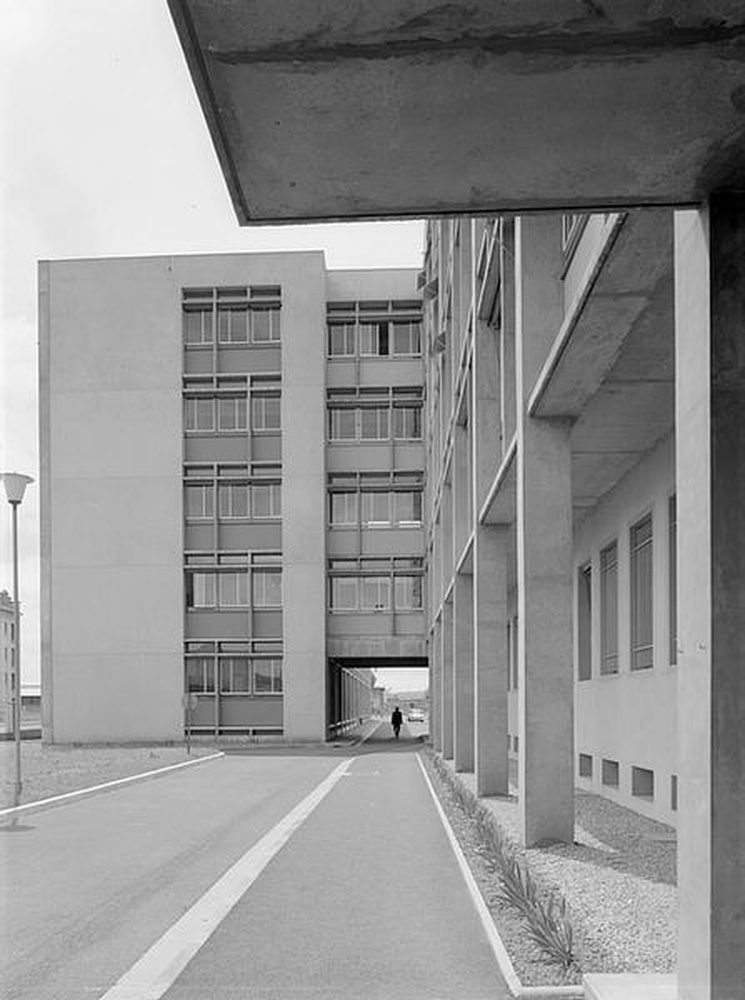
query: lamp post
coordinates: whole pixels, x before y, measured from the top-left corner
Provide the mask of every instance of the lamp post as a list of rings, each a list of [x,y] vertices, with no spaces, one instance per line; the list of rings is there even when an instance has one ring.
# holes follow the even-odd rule
[[[18,571],[17,512],[24,495],[26,486],[34,481],[31,477],[16,473],[3,473],[2,478],[7,498],[12,510],[13,593],[14,613],[13,670],[13,723],[15,754],[14,807],[20,804],[22,787],[21,766],[21,684],[20,661],[20,605]]]

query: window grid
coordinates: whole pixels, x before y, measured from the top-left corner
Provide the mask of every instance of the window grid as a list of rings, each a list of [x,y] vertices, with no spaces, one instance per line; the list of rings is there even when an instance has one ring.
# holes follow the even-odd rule
[[[245,286],[232,288],[182,289],[183,332],[184,343],[187,348],[213,345],[216,329],[218,346],[276,343],[280,338],[281,287],[276,286]]]

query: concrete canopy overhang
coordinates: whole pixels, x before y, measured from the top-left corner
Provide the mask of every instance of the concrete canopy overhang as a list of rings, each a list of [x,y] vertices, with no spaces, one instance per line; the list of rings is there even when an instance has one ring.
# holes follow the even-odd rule
[[[718,188],[745,188],[745,6],[741,0],[685,0],[474,0],[444,3],[439,0],[379,0],[364,5],[335,0],[301,4],[287,0],[266,4],[220,0],[169,0],[170,9],[239,220],[241,224],[537,210],[696,203]]]
[[[577,514],[596,504],[654,445],[673,429],[675,404],[673,254],[672,213],[666,209],[626,212],[614,225],[606,247],[599,251],[600,264],[586,300],[578,301],[576,310],[569,313],[528,404],[532,416],[572,418],[572,467],[573,501]]]

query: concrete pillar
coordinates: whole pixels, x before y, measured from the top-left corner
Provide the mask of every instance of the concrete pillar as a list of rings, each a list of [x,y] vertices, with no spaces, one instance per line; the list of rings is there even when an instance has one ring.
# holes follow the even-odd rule
[[[572,510],[570,422],[541,420],[527,415],[527,402],[548,351],[559,330],[563,313],[560,279],[561,259],[556,218],[532,217],[516,220],[516,353],[518,413],[517,432],[517,567],[519,638],[518,649],[520,754],[519,759],[519,802],[522,837],[526,845],[547,841],[573,841],[574,831],[572,595]]]
[[[432,745],[435,751],[441,751],[442,747],[441,724],[441,650],[440,625],[439,620],[434,623],[433,630],[430,637],[429,657],[430,669],[430,713],[429,722]]]
[[[473,601],[474,625],[474,675],[475,751],[474,768],[478,795],[507,795],[508,791],[507,615],[507,591],[508,527],[499,525],[481,525],[477,527],[474,545]]]
[[[441,625],[441,646],[442,693],[441,716],[442,752],[443,758],[452,759],[454,751],[453,740],[453,629],[453,606],[451,601],[445,601],[442,608]]]
[[[712,197],[706,210],[675,213],[676,356],[676,454],[678,538],[678,647],[679,817],[678,827],[679,937],[679,994],[682,1000],[720,1000],[742,996],[745,979],[745,766],[743,635],[745,631],[745,195]]]
[[[474,701],[473,620],[473,579],[470,574],[457,573],[455,578],[453,600],[453,657],[454,709],[453,756],[456,771],[474,771]]]

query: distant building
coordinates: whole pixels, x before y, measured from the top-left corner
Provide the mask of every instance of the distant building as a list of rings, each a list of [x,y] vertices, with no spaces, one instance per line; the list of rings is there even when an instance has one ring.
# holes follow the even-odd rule
[[[0,723],[7,727],[12,721],[13,675],[14,649],[14,602],[6,590],[1,590],[0,595]]]
[[[373,668],[426,666],[422,506],[424,475],[421,307],[416,270],[327,271],[322,252],[64,261],[40,264],[42,579],[42,669],[45,739],[56,742],[178,740],[184,735],[184,694],[197,696],[191,726],[204,734],[321,740],[360,721],[372,712]]]

